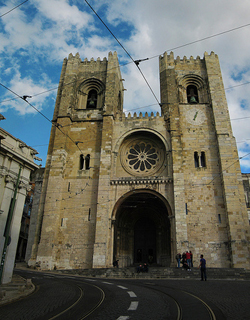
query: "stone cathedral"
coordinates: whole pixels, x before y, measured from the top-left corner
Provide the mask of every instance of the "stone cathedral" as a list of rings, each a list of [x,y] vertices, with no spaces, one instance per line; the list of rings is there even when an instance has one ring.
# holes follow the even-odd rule
[[[171,53],[159,57],[160,90],[161,96],[161,113],[124,115],[123,110],[123,100],[124,88],[116,53],[109,53],[108,58],[82,61],[79,54],[69,56],[63,63],[55,107],[49,147],[37,220],[35,239],[29,265],[39,264],[42,269],[77,269],[110,267],[117,258],[121,267],[132,266],[142,262],[168,267],[176,266],[175,255],[191,249],[195,266],[198,265],[200,254],[204,254],[209,267],[228,268],[250,268],[249,241],[249,225],[236,144],[232,131],[218,57],[213,51],[210,55],[205,53],[203,58],[180,58]]]

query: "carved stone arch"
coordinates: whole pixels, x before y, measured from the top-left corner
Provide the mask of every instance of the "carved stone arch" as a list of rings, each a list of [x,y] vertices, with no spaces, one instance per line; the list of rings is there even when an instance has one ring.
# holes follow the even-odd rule
[[[163,174],[167,175],[170,169],[169,148],[168,142],[155,132],[141,128],[140,129],[129,131],[117,144],[117,154],[115,162],[116,172],[116,176],[129,176],[142,177]]]
[[[194,94],[196,97],[196,103],[208,103],[207,87],[205,82],[203,78],[198,75],[194,74],[188,74],[178,80],[179,98],[180,103],[190,103],[188,95],[189,95],[189,92],[190,88],[194,90]]]
[[[119,266],[125,267],[140,263],[156,263],[160,265],[168,267],[175,264],[175,255],[172,253],[176,252],[175,245],[175,221],[171,219],[172,215],[171,207],[166,198],[156,191],[142,188],[124,193],[116,203],[113,210],[111,219],[113,224],[111,225],[113,236],[113,260],[119,259]]]
[[[89,78],[82,82],[79,86],[77,92],[78,100],[77,109],[86,109],[91,108],[88,103],[88,98],[90,98],[89,94],[92,93],[95,95],[95,103],[92,108],[100,109],[103,108],[104,103],[105,91],[105,86],[102,81],[96,78]]]

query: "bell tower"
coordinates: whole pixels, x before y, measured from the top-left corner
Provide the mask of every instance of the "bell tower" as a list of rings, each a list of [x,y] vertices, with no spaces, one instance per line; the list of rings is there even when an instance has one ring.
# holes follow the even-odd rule
[[[35,240],[29,265],[37,264],[43,269],[82,269],[111,267],[116,259],[123,268],[141,262],[149,262],[164,266],[176,266],[176,253],[191,250],[196,264],[199,260],[200,254],[204,255],[210,267],[223,268],[250,268],[249,257],[249,228],[237,148],[232,132],[220,67],[217,55],[205,53],[203,58],[182,58],[166,53],[160,57],[160,82],[162,114],[123,114],[123,85],[116,53],[109,53],[108,59],[81,60],[78,54],[69,56],[63,63],[54,114],[49,147],[39,207]]]
[[[204,253],[209,261],[218,261],[217,266],[238,267],[249,267],[249,255],[248,248],[245,244],[249,241],[247,212],[244,198],[240,167],[235,138],[233,137],[229,115],[218,57],[213,51],[210,55],[205,52],[203,60],[198,56],[195,60],[191,55],[190,59],[177,57],[175,60],[172,52],[160,57],[160,78],[162,111],[168,131],[170,132],[173,167],[173,189],[175,204],[175,217],[177,248],[177,252],[182,252],[193,247],[197,252]],[[242,260],[243,256],[248,258]]]
[[[123,101],[123,86],[116,52],[101,60],[81,60],[79,54],[69,56],[63,63],[54,114],[42,193],[39,210],[35,242],[32,249],[32,254],[29,265],[39,260],[43,269],[64,268],[91,268],[93,260],[93,254],[96,232],[96,221],[98,197],[98,190],[103,179],[109,175],[110,168],[107,164],[109,160],[114,120],[122,115]]]

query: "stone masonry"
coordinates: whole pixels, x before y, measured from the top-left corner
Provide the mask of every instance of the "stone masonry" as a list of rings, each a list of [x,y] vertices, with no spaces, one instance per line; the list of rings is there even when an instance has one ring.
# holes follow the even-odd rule
[[[194,262],[198,264],[199,256],[203,252],[211,267],[237,267],[250,268],[249,253],[249,227],[237,150],[231,127],[218,58],[214,53],[204,54],[204,58],[174,58],[173,53],[165,54],[159,58],[160,67],[161,113],[124,115],[123,110],[123,82],[116,53],[110,53],[108,58],[82,61],[77,53],[64,60],[58,91],[39,207],[33,247],[29,264],[37,264],[43,269],[78,269],[110,267],[115,259],[119,259],[120,267],[145,262],[166,266],[175,266],[175,253],[189,250],[193,252]]]

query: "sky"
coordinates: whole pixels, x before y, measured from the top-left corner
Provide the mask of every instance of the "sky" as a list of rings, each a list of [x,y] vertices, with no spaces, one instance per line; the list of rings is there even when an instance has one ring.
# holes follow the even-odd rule
[[[242,172],[250,174],[250,106],[250,0],[189,0],[88,0],[88,2],[105,23],[133,59],[149,59],[140,63],[140,67],[154,94],[150,90],[137,68],[127,54],[102,23],[84,0],[8,0],[0,3],[0,113],[7,119],[0,122],[1,127],[39,152],[38,156],[43,160],[36,163],[45,166],[52,119],[59,80],[63,61],[71,52],[74,56],[78,51],[82,60],[108,57],[109,52],[117,51],[125,88],[124,111],[139,112],[161,111],[157,102],[160,98],[159,77],[159,56],[166,52],[173,51],[175,57],[203,57],[205,52],[215,52],[219,57],[225,90],[229,109],[233,133],[236,139]],[[27,99],[32,106],[18,97],[26,95],[33,97]]]

